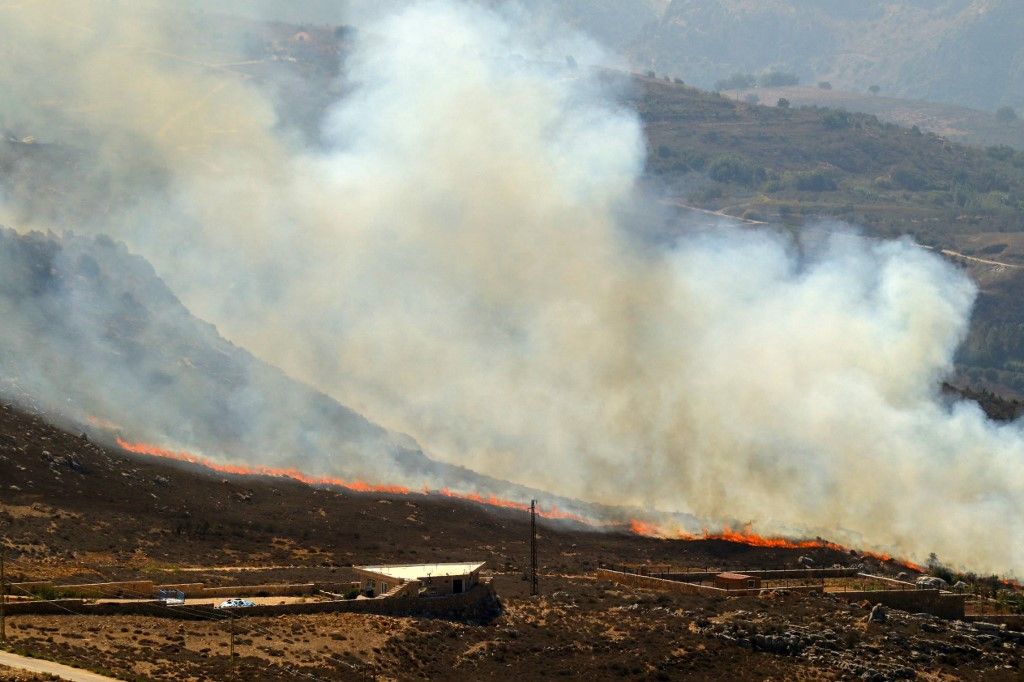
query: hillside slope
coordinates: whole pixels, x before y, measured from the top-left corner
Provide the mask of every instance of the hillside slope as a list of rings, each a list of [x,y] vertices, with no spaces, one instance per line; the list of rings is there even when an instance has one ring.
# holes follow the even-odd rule
[[[670,202],[743,218],[785,224],[798,234],[802,228],[841,221],[882,239],[910,236],[918,243],[945,254],[969,271],[981,289],[969,336],[959,356],[960,382],[1016,395],[1024,395],[1024,336],[1019,332],[1024,321],[1024,191],[1024,153],[1008,147],[981,148],[957,144],[936,135],[883,122],[873,116],[823,108],[752,105],[660,79],[638,78],[627,102],[641,113],[649,143],[648,176],[658,188],[667,188]]]
[[[848,552],[753,547],[724,541],[665,541],[618,533],[598,533],[540,520],[539,531],[540,598],[528,596],[529,522],[525,514],[437,496],[358,494],[274,478],[212,477],[183,466],[131,456],[55,428],[29,414],[0,405],[0,540],[6,548],[8,580],[53,580],[71,583],[117,580],[245,585],[273,582],[335,583],[353,579],[349,565],[385,562],[485,561],[505,611],[489,624],[351,614],[250,617],[235,622],[237,660],[229,665],[227,629],[223,623],[142,616],[8,616],[7,631],[11,646],[22,652],[129,679],[363,680],[421,678],[444,680],[559,677],[605,679],[835,679],[885,670],[894,679],[1011,679],[1024,665],[1017,646],[990,646],[992,636],[968,626],[892,611],[885,625],[864,623],[869,610],[828,595],[804,595],[781,590],[763,598],[674,595],[630,588],[595,579],[595,567],[649,562],[683,567],[792,568],[804,554],[820,565],[863,565],[874,574],[896,575],[900,567]],[[779,646],[756,645],[777,636]],[[978,581],[994,590],[995,578]]]
[[[309,475],[330,475],[379,483],[454,489],[528,499],[539,493],[427,458],[410,438],[387,431],[325,395],[302,384],[222,338],[213,326],[192,316],[145,261],[111,239],[19,233],[0,228],[0,348],[0,396],[107,440],[118,434],[130,440],[194,450],[219,460],[297,469]]]
[[[744,102],[753,97],[767,105],[773,105],[781,98],[785,98],[794,106],[816,106],[874,115],[884,122],[892,123],[907,128],[918,127],[923,131],[933,133],[954,142],[984,147],[1003,145],[1024,151],[1024,120],[1002,121],[993,113],[961,106],[834,89],[825,89],[812,84],[784,87],[757,88],[722,92],[733,98]]]

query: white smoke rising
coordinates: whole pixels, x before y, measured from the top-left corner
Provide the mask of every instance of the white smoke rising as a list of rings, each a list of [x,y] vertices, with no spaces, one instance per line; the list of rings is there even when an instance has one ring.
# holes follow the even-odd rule
[[[141,197],[105,225],[145,254],[191,308],[220,326],[230,338],[389,427],[412,435],[434,456],[502,478],[593,501],[684,511],[715,521],[751,521],[759,532],[808,532],[921,558],[932,550],[953,563],[1009,572],[1023,568],[1024,435],[1018,425],[994,425],[971,403],[944,403],[937,390],[966,331],[975,289],[961,273],[908,241],[874,242],[837,226],[794,242],[781,233],[695,225],[665,249],[643,243],[622,215],[643,198],[636,187],[644,166],[644,135],[638,116],[615,104],[615,94],[595,70],[565,68],[565,53],[592,64],[600,53],[581,39],[523,35],[505,14],[455,2],[418,2],[364,26],[344,78],[354,88],[325,118],[320,149],[305,148],[271,120],[265,93],[222,72],[174,67],[160,86],[170,102],[201,83],[201,116],[235,132],[177,145],[173,130],[204,131],[189,108],[151,128],[105,116],[78,121],[97,135],[128,128],[163,165],[168,185]],[[142,62],[125,81],[112,71],[101,92],[154,86]]]

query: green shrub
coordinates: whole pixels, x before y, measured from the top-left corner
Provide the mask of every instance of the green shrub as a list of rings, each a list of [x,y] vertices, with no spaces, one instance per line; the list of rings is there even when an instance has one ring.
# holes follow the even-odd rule
[[[922,173],[916,169],[903,167],[895,170],[890,175],[893,184],[898,188],[913,191],[920,191],[929,188],[930,184],[927,177]]]
[[[732,183],[748,186],[752,186],[764,181],[768,175],[764,168],[741,156],[734,154],[716,156],[708,165],[708,176],[717,182]]]
[[[852,122],[851,116],[848,112],[840,110],[832,110],[825,113],[822,118],[822,122],[825,127],[833,130],[844,129],[850,127]]]
[[[800,172],[790,174],[790,182],[793,187],[800,191],[814,191],[818,192],[827,191],[834,191],[838,189],[838,183],[833,172],[825,170],[818,169],[810,171]]]
[[[986,148],[986,154],[991,158],[1001,161],[1011,161],[1015,158],[1016,154],[1014,149],[1006,145],[999,145]]]

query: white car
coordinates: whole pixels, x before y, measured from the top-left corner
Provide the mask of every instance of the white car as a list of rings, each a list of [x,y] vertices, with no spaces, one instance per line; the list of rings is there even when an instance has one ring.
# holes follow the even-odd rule
[[[239,608],[247,608],[256,606],[255,602],[248,600],[237,598],[231,598],[215,606],[216,609]]]

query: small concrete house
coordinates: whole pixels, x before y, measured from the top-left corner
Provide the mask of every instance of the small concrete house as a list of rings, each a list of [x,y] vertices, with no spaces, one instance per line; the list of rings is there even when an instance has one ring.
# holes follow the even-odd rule
[[[732,590],[760,589],[761,585],[760,578],[738,573],[724,572],[715,576],[714,582],[714,586],[721,589]]]
[[[479,582],[479,572],[486,562],[467,562],[463,563],[452,563],[405,565],[353,566],[354,570],[361,577],[361,591],[381,595],[402,584],[415,581],[422,585],[423,593],[427,596],[435,596],[464,593]]]

